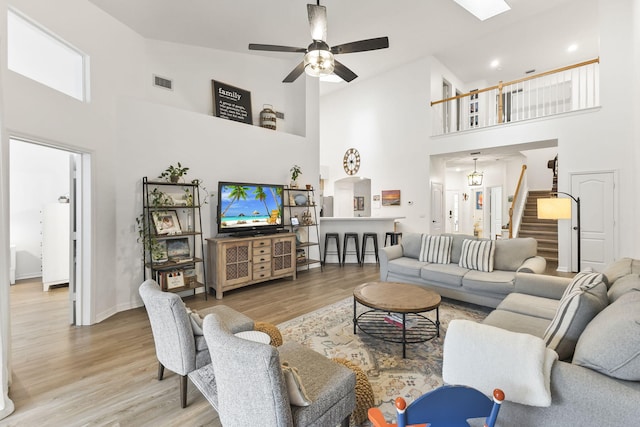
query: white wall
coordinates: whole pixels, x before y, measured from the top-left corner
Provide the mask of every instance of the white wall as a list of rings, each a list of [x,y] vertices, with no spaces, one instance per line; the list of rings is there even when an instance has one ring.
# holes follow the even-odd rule
[[[388,72],[369,80],[351,82],[347,88],[323,96],[320,102],[321,120],[320,164],[329,170],[324,191],[325,196],[334,195],[333,182],[347,176],[343,170],[342,159],[346,150],[352,147],[357,149],[361,156],[361,165],[357,176],[371,177],[371,195],[380,195],[382,190],[401,190],[402,206],[390,206],[371,210],[372,217],[404,216],[398,231],[423,230],[429,223],[428,213],[429,176],[428,137],[431,133],[430,118],[428,114],[426,100],[430,99],[430,82],[419,77],[429,75],[430,59],[426,58]],[[416,201],[412,206],[408,206],[407,200]]]
[[[41,276],[42,212],[45,205],[51,203],[57,203],[60,196],[69,196],[69,153],[64,151],[15,140],[12,140],[10,150],[11,161],[10,180],[10,235],[11,243],[16,245],[16,280]]]
[[[137,290],[142,278],[139,246],[136,242],[135,218],[140,212],[141,177],[156,176],[170,164],[180,161],[191,168],[189,176],[201,178],[209,190],[216,190],[218,179],[288,182],[289,169],[294,163],[302,166],[305,177],[316,187],[318,174],[318,83],[316,79],[301,79],[293,85],[281,85],[281,80],[292,64],[288,61],[195,48],[185,50],[176,58],[180,45],[148,41],[85,0],[61,0],[53,3],[31,0],[14,0],[11,5],[89,55],[91,66],[91,102],[83,103],[2,68],[5,112],[3,124],[9,135],[27,136],[76,151],[90,153],[92,162],[92,260],[94,267],[91,283],[93,306],[93,321],[99,321],[118,311],[141,305]],[[285,112],[290,133],[269,130],[211,117],[211,78],[252,91],[253,110],[259,112],[263,103],[273,103],[278,110]],[[177,79],[174,92],[151,88],[151,73]],[[0,1],[0,12],[5,15],[8,2]],[[6,20],[0,20],[2,33],[6,35]],[[3,148],[8,147],[8,136],[2,139]],[[205,228],[205,233],[211,233],[210,223]],[[6,57],[6,43],[1,54]]]
[[[510,124],[441,137],[431,138],[428,102],[441,96],[430,96],[429,80],[432,70],[441,70],[434,63],[436,59],[423,59],[321,98],[321,164],[336,164],[332,171],[338,172],[339,158],[349,144],[363,152],[361,173],[372,177],[373,195],[381,186],[395,185],[404,192],[421,195],[415,207],[402,206],[401,210],[407,217],[402,226],[415,230],[429,230],[422,214],[428,218],[428,192],[423,184],[430,176],[428,156],[557,139],[559,163],[559,191],[570,191],[570,173],[615,170],[619,178],[615,200],[617,214],[615,256],[640,256],[637,242],[640,236],[634,209],[639,194],[635,169],[638,160],[637,125],[632,117],[639,101],[628,95],[629,86],[638,84],[640,78],[634,57],[639,47],[629,42],[637,38],[639,12],[632,0],[607,1],[598,0],[601,41],[600,89],[602,107],[582,112],[565,114],[545,119]],[[570,225],[561,225],[559,238],[560,266],[568,267],[570,253]],[[388,120],[362,120],[363,115],[376,111],[376,119],[387,115]],[[437,86],[441,85],[440,74],[436,74]],[[375,167],[371,172],[362,168]]]

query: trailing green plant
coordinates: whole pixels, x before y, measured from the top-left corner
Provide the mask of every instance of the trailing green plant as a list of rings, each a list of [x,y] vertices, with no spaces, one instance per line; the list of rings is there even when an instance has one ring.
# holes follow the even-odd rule
[[[157,188],[153,188],[150,194],[151,198],[150,202],[152,207],[172,206],[174,203],[173,199],[165,193],[161,191]]]
[[[171,165],[164,170],[158,177],[173,183],[177,183],[179,179],[185,175],[186,175],[189,169],[188,167],[183,167],[179,161],[176,166]]]
[[[149,222],[144,214],[140,214],[136,219],[138,230],[138,235],[137,242],[142,244],[143,256],[145,251],[148,251],[152,261],[157,262],[164,259],[166,256],[166,248],[156,239],[155,230]]]
[[[200,191],[204,193],[204,196],[200,193],[199,201],[201,205],[208,204],[208,198],[209,194],[208,191],[200,179],[193,179],[190,183],[198,187]],[[194,200],[194,194],[191,187],[183,187],[184,194],[183,198],[186,202],[186,206],[193,206]]]
[[[290,169],[291,175],[291,180],[295,182],[297,179],[302,173],[301,167],[297,165],[295,165]]]

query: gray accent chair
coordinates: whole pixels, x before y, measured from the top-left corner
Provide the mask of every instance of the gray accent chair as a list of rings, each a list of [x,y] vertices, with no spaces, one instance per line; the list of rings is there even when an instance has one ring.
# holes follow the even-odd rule
[[[221,423],[226,427],[260,425],[273,427],[312,426],[322,427],[339,425],[348,426],[350,414],[354,411],[356,401],[355,390],[356,377],[353,371],[298,343],[288,342],[278,348],[236,337],[228,329],[224,320],[214,314],[205,317],[203,328],[213,363],[188,374],[191,380],[218,412]],[[312,403],[305,407],[291,405],[281,367],[282,361],[297,369],[304,387]]]
[[[165,367],[181,376],[180,385],[181,404],[182,408],[186,408],[187,382],[187,375],[196,369],[211,363],[209,352],[204,336],[194,334],[189,313],[179,295],[169,292],[163,292],[154,280],[146,280],[138,289],[147,311],[154,339],[157,358],[159,362],[158,371],[158,380],[162,380]],[[198,312],[203,316],[209,313],[215,312],[227,321],[233,331],[238,332],[253,329],[254,323],[252,319],[226,306],[220,305]]]

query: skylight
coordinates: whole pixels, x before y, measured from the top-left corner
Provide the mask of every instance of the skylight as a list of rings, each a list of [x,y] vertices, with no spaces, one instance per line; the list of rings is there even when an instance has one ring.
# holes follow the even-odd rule
[[[506,11],[510,10],[510,6],[503,0],[453,0],[457,3],[479,19],[479,20],[483,21]]]
[[[7,15],[8,31],[8,68],[13,71],[38,82],[82,101],[86,100],[85,86],[85,64],[87,60],[85,55],[60,38],[45,30],[13,11],[9,10]]]

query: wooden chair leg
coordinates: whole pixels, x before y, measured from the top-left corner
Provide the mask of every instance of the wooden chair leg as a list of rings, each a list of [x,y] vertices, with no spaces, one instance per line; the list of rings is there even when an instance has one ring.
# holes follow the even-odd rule
[[[181,402],[181,407],[184,408],[187,406],[187,381],[188,379],[187,375],[183,375],[185,376],[181,376],[180,386]]]
[[[160,362],[158,365],[158,380],[162,380],[163,378],[164,371],[164,367]]]

